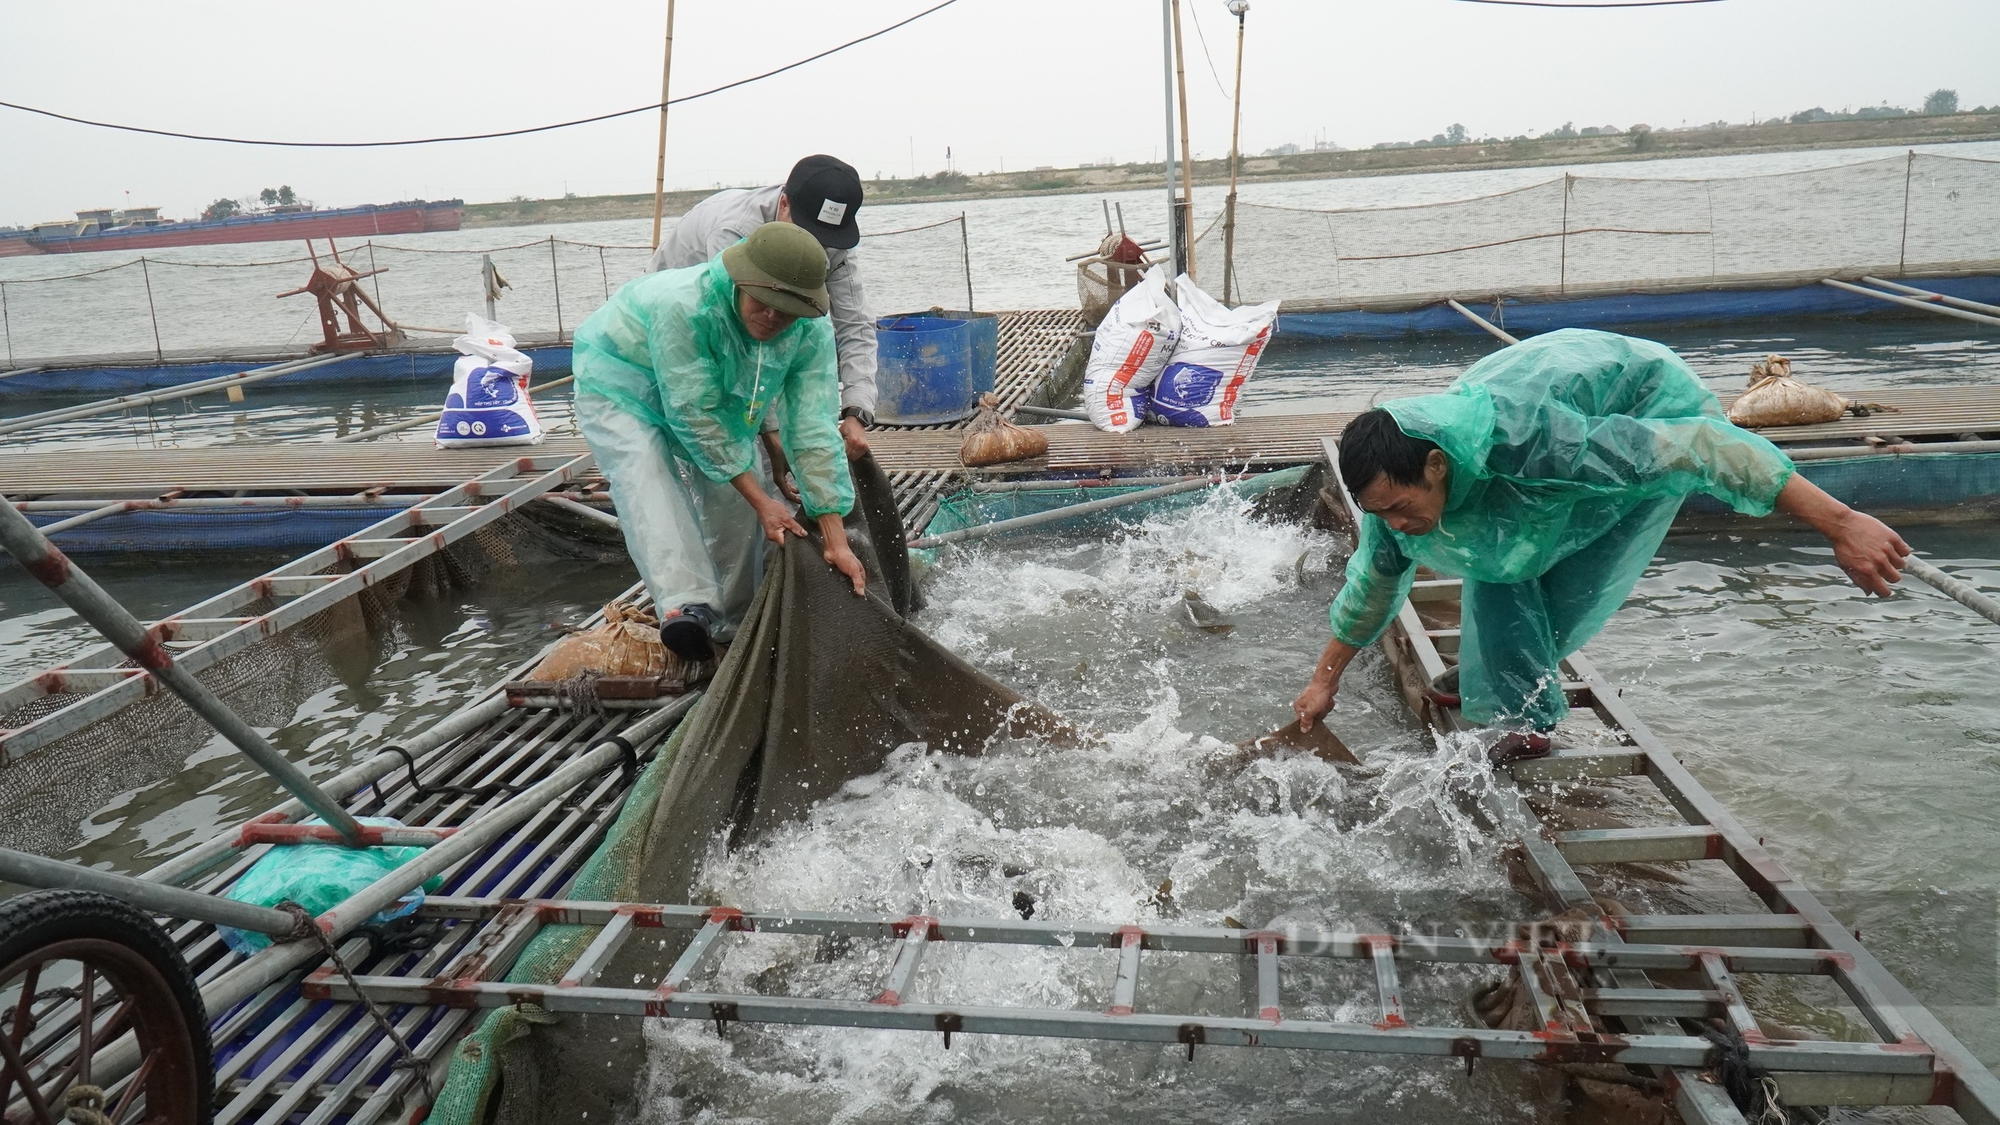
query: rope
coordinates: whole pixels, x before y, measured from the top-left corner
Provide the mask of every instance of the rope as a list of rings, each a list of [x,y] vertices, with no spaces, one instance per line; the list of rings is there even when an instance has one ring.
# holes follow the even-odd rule
[[[421,780],[417,773],[415,759],[405,748],[392,744],[384,747],[384,751],[398,755],[405,763],[408,784],[419,799],[440,796],[468,797],[478,800],[490,799],[495,796],[513,796],[527,787],[500,783],[481,786],[444,785],[428,785]]]
[[[502,138],[557,130],[644,113],[703,98],[778,75],[883,35],[954,4],[957,0],[944,1],[881,29],[772,70],[703,91],[629,109],[545,125],[493,132],[385,141],[330,142],[253,139],[188,133],[93,120],[1,100],[2,107],[88,126],[174,138],[246,145],[303,148],[349,148],[390,147]]]
[[[395,1066],[409,1071],[424,1092],[426,1103],[435,1102],[436,1096],[430,1082],[425,1062],[416,1054],[380,1007],[364,992],[331,938],[320,927],[311,913],[297,902],[286,901],[278,904],[277,909],[293,916],[295,920],[294,930],[283,940],[296,941],[316,939],[326,956],[347,981],[373,1021],[403,1057]]]
[[[1717,1054],[1713,1069],[1717,1079],[1749,1125],[1791,1125],[1791,1118],[1779,1098],[1777,1085],[1769,1074],[1751,1063],[1747,1043],[1735,1032],[1704,1028],[1700,1034],[1716,1046]]]
[[[63,1096],[65,1120],[76,1125],[113,1125],[111,1118],[104,1112],[107,1103],[105,1091],[99,1086],[78,1083],[66,1089]]]

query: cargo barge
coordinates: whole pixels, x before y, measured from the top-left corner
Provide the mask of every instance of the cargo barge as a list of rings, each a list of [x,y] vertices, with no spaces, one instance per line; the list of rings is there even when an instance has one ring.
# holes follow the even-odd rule
[[[49,223],[13,231],[0,231],[0,257],[116,250],[140,250],[184,246],[315,238],[358,237],[460,230],[465,202],[454,199],[442,201],[410,201],[335,209],[275,208],[269,211],[210,220],[176,221],[158,219],[158,208],[81,211],[74,222]]]

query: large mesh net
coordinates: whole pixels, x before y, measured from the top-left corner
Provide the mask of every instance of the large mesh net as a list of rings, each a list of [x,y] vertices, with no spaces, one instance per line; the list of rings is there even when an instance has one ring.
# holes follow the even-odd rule
[[[1572,175],[1477,198],[1414,206],[1319,210],[1238,202],[1234,239],[1234,290],[1243,300],[1342,303],[1386,297],[1532,291],[1559,292],[1652,283],[1705,282],[1764,276],[1938,271],[2000,264],[2000,161],[1914,153],[1840,166],[1749,177],[1705,179],[1652,179]],[[1195,242],[1198,262],[1222,262],[1226,230],[1216,223]]]
[[[443,550],[290,628],[203,669],[197,676],[252,725],[271,729],[288,725],[307,699],[337,682],[343,669],[375,667],[394,641],[401,605],[408,599],[442,599],[525,562],[561,560],[605,561],[623,557],[615,532],[598,532],[597,525],[539,505],[481,528]],[[77,844],[81,824],[116,794],[171,776],[216,736],[204,722],[173,695],[158,693],[0,766],[0,845],[45,855],[62,853]],[[82,693],[50,694],[0,717],[0,729],[14,730],[86,698]],[[277,604],[266,599],[238,611],[249,617],[271,611]]]
[[[259,245],[193,248],[98,265],[94,254],[75,264],[57,258],[10,262],[0,275],[0,363],[9,368],[48,357],[165,354],[263,348],[301,349],[321,338],[316,301],[308,294],[273,299],[304,284],[315,258]],[[490,260],[501,281],[493,315],[522,338],[567,336],[621,285],[645,272],[654,251],[647,245],[596,243],[549,236],[525,242],[468,247],[371,240],[341,246],[340,263],[365,275],[358,286],[416,341],[442,342],[462,329],[466,313],[485,310],[485,263]],[[970,306],[972,293],[963,215],[936,222],[867,234],[855,255],[865,291],[878,314]],[[320,242],[318,259],[331,262],[332,253]],[[364,324],[377,328],[375,316],[364,311]]]

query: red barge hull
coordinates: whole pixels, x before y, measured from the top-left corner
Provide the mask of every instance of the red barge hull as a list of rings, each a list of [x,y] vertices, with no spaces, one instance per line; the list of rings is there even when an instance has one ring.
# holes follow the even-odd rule
[[[463,200],[435,202],[419,202],[271,215],[254,215],[71,235],[34,235],[0,239],[0,257],[34,254],[80,253],[107,250],[143,250],[171,247],[316,238],[355,238],[458,230],[463,222]]]

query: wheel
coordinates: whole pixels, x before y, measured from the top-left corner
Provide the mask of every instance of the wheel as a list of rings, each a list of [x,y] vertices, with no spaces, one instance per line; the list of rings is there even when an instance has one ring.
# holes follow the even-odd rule
[[[169,935],[141,911],[105,895],[75,890],[47,890],[0,901],[0,1114],[8,1125],[58,1125],[66,1121],[156,1125],[209,1125],[213,1117],[213,1074],[207,1017],[195,981]],[[132,1078],[93,1073],[93,1059],[129,1032],[136,1038],[141,1063]]]

